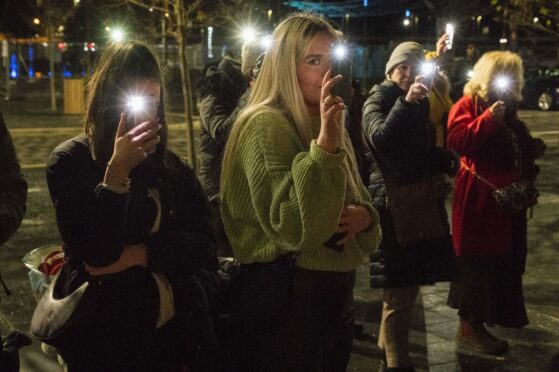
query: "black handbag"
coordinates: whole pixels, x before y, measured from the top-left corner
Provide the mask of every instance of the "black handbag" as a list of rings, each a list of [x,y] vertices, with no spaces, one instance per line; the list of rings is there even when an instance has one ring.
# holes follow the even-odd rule
[[[30,333],[35,339],[57,348],[64,348],[77,343],[94,325],[100,302],[99,297],[100,286],[98,282],[84,280],[70,293],[65,296],[62,294],[66,282],[80,278],[78,273],[63,269],[56,276],[36,307],[31,320]]]
[[[505,187],[499,188],[480,175],[469,167],[462,161],[463,168],[475,177],[493,189],[492,195],[498,205],[502,208],[506,210],[519,212],[532,207],[537,204],[539,193],[533,182],[525,180],[515,182]]]

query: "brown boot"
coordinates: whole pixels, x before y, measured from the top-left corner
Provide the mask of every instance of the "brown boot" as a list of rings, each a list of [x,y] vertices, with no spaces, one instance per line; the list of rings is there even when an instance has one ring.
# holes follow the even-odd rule
[[[495,342],[501,345],[505,350],[506,352],[509,348],[509,345],[507,341],[499,338],[490,333],[487,329],[482,323],[481,325],[481,330],[485,335],[485,336],[489,338]]]
[[[488,336],[489,334],[483,325],[483,324],[476,322],[469,322],[464,320],[460,320],[460,324],[456,336],[456,342],[458,346],[478,352],[486,354],[499,355],[507,351],[508,346],[494,340]]]

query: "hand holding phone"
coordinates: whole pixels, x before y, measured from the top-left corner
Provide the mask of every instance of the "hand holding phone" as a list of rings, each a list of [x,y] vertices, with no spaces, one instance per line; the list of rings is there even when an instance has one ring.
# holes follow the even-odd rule
[[[327,247],[335,250],[339,252],[341,252],[344,248],[344,244],[338,245],[337,242],[343,239],[347,234],[348,233],[345,232],[341,233],[334,233],[327,241],[322,244]]]

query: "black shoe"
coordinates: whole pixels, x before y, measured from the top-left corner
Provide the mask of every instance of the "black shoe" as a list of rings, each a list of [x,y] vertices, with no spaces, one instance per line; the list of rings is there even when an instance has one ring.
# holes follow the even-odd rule
[[[386,362],[382,359],[380,366],[379,372],[416,372],[415,368],[413,366],[401,367],[388,367],[386,366]]]

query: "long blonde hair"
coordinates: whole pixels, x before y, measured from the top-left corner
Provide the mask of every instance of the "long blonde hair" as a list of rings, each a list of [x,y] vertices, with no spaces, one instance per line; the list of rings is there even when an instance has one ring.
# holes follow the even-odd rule
[[[518,54],[507,51],[492,51],[484,54],[475,65],[473,69],[473,75],[471,79],[464,87],[464,95],[477,96],[487,100],[491,94],[495,95],[495,79],[501,76],[505,76],[511,81],[511,85],[507,90],[508,95],[518,102],[522,99],[522,89],[524,85],[522,60]]]
[[[252,88],[245,109],[241,111],[234,124],[225,149],[221,177],[221,190],[225,190],[229,181],[241,130],[248,119],[263,111],[275,111],[294,123],[302,143],[308,148],[313,138],[311,118],[304,103],[304,98],[297,79],[297,65],[303,58],[310,47],[312,41],[317,34],[324,33],[330,36],[335,43],[341,41],[341,33],[321,16],[308,13],[296,13],[283,20],[275,29],[272,37],[273,45],[264,58],[260,72],[255,84]],[[351,165],[344,166],[351,189],[355,193],[357,189],[353,175],[348,169],[356,164],[353,160]],[[352,148],[341,122],[341,128],[344,140],[340,141],[340,147]]]

